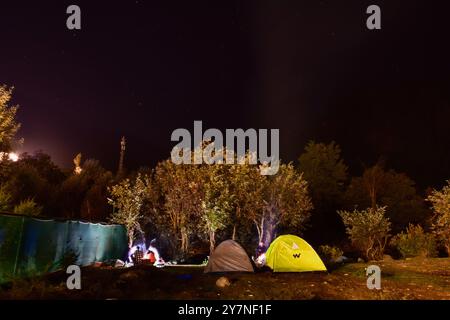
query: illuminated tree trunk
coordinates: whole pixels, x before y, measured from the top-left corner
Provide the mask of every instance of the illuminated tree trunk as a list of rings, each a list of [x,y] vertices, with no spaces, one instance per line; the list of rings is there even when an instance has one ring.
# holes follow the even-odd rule
[[[234,240],[235,242],[236,238],[237,226],[237,222],[235,222],[233,226],[232,240]],[[235,218],[237,221],[240,217],[240,207],[237,207],[236,209],[236,213]]]
[[[188,252],[189,244],[189,239],[188,234],[185,228],[182,228],[181,231],[181,251],[184,257]]]
[[[131,249],[133,245],[134,237],[134,233],[133,229],[130,228],[130,230],[128,230],[128,245],[129,249]]]
[[[276,232],[276,228],[278,224],[277,217],[278,219],[278,211],[276,207],[272,205],[268,205],[267,207],[263,209],[264,214],[262,216],[260,222],[254,220],[258,233],[259,243],[262,243],[266,250],[274,238]]]
[[[214,231],[210,231],[209,233],[210,249],[210,255],[212,254],[215,248],[215,233]]]

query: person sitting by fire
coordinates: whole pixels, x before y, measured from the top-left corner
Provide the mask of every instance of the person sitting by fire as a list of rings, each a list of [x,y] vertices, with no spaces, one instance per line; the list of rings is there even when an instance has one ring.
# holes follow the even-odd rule
[[[155,246],[156,239],[153,239],[150,243],[146,252],[143,258],[144,259],[146,263],[156,266],[160,266],[161,264],[165,264],[161,257],[160,256],[159,252]]]
[[[148,261],[149,263],[153,265],[156,261],[157,260],[156,257],[155,252],[149,248],[145,255],[143,259]]]
[[[140,245],[136,246],[136,250],[131,255],[132,260],[135,266],[141,264],[144,257],[143,251],[142,250],[140,246],[138,246]]]

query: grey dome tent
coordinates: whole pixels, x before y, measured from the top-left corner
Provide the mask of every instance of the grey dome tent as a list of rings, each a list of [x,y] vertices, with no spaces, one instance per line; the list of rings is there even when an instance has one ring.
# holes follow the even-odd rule
[[[204,273],[216,272],[254,272],[253,267],[247,254],[243,248],[236,242],[232,240],[226,240],[219,244],[213,252],[209,258],[208,264],[205,268]]]

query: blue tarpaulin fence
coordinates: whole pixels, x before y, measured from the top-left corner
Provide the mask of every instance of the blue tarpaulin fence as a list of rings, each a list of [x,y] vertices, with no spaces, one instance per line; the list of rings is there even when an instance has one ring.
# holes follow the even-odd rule
[[[79,221],[67,221],[45,220],[28,217],[8,215],[0,215],[0,283],[16,277],[39,274],[58,270],[71,260],[73,264],[84,266],[97,262],[101,262],[112,259],[123,259],[128,251],[126,229],[120,225],[112,225],[88,223]]]

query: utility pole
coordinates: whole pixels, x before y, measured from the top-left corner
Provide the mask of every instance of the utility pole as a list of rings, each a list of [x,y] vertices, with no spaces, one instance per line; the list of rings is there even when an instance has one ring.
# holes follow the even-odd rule
[[[123,172],[124,158],[126,146],[126,141],[124,135],[121,139],[120,146],[121,144],[120,152],[120,156],[119,165],[118,169],[117,176],[122,176]]]

